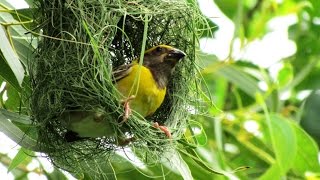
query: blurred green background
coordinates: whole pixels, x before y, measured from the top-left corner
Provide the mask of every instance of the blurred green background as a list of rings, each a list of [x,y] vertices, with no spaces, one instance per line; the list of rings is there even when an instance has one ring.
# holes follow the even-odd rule
[[[203,103],[198,112],[196,108],[192,115],[193,127],[197,143],[196,153],[202,161],[198,163],[188,155],[181,154],[183,160],[181,164],[187,172],[171,167],[170,162],[146,167],[141,163],[127,161],[124,155],[121,163],[111,162],[112,170],[106,177],[110,179],[182,179],[190,178],[202,180],[213,179],[320,179],[319,151],[318,147],[320,140],[320,72],[320,0],[198,0],[199,7],[208,20],[208,25],[211,29],[204,29],[196,55],[199,73],[197,78],[202,78],[203,96],[199,97]],[[27,63],[26,59],[32,57],[33,48],[36,47],[36,42],[31,40],[22,24],[29,29],[32,22],[32,5],[32,0],[8,2],[4,0],[0,0],[0,41],[0,108],[16,112],[20,111],[21,84],[25,71],[21,64]],[[55,168],[43,158],[34,158],[27,155],[40,155],[16,145],[22,132],[14,126],[20,123],[8,121],[7,113],[0,111],[0,175],[6,179],[72,179],[71,175]],[[82,179],[94,179],[96,178],[83,175]],[[13,14],[17,12],[24,14],[19,18]],[[212,170],[223,173],[224,175],[215,174]],[[19,117],[22,124],[23,118]]]

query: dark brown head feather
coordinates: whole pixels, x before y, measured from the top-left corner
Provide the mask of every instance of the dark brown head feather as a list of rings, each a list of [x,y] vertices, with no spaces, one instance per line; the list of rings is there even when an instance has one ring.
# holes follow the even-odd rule
[[[159,88],[163,89],[167,86],[170,76],[177,62],[185,56],[185,53],[179,50],[169,46],[165,45],[159,45],[150,49],[145,52],[144,57],[143,65],[149,68]]]

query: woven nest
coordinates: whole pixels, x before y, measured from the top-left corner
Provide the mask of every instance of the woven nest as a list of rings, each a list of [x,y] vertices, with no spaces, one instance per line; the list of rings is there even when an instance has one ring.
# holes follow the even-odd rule
[[[30,64],[30,71],[33,91],[30,104],[34,123],[38,126],[39,146],[57,166],[70,170],[84,160],[97,160],[101,156],[108,157],[118,149],[123,147],[117,143],[119,139],[134,137],[134,141],[125,144],[137,154],[150,156],[154,159],[158,159],[158,155],[176,146],[176,142],[182,135],[187,125],[188,117],[187,102],[193,95],[189,89],[194,80],[194,57],[196,38],[195,22],[198,15],[198,10],[183,0],[154,0],[144,1],[108,0],[38,0],[34,1],[39,7],[37,19],[41,25],[42,34],[36,53],[36,57]],[[114,68],[125,63],[129,63],[140,55],[142,48],[147,49],[158,44],[167,44],[178,48],[186,52],[187,57],[177,65],[170,81],[164,102],[154,115],[145,119],[134,113],[125,124],[119,124],[119,118],[123,115],[124,111],[117,92],[112,81],[111,73]],[[105,122],[110,131],[110,135],[94,138],[87,138],[72,142],[67,142],[65,138],[67,128],[61,119],[67,112],[83,112],[103,115]],[[163,133],[152,127],[152,121],[160,122],[166,125],[171,131],[173,137],[170,141]]]

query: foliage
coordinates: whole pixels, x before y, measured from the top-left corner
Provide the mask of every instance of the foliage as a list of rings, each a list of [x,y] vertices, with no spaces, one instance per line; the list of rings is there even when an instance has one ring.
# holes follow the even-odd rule
[[[296,21],[291,24],[288,30],[289,38],[296,44],[296,52],[291,56],[282,58],[277,62],[281,68],[277,71],[271,68],[260,66],[243,57],[234,57],[234,48],[230,48],[229,56],[225,59],[220,59],[214,54],[206,54],[200,50],[196,51],[198,73],[197,78],[205,80],[196,85],[205,90],[197,97],[198,101],[190,102],[190,126],[180,144],[185,144],[187,148],[179,152],[167,152],[163,157],[168,159],[162,163],[158,163],[144,167],[140,166],[132,160],[117,155],[118,161],[106,161],[100,164],[99,168],[94,170],[109,173],[107,177],[113,179],[146,179],[150,177],[171,179],[191,176],[195,179],[278,179],[282,178],[293,179],[317,179],[320,175],[320,168],[318,158],[319,129],[318,116],[319,83],[318,79],[320,75],[319,50],[320,45],[319,30],[320,2],[316,0],[306,0],[302,1],[292,0],[275,1],[231,0],[226,1],[216,0],[215,2],[225,15],[234,22],[235,28],[233,39],[231,43],[239,41],[242,49],[246,49],[252,42],[265,38],[271,31],[269,21],[290,15],[296,17]],[[1,92],[0,104],[2,108],[15,112],[25,112],[21,91],[30,89],[24,84],[27,80],[20,77],[24,72],[13,67],[25,66],[28,58],[32,58],[30,43],[36,48],[36,42],[30,40],[23,26],[28,29],[38,22],[32,22],[28,15],[33,9],[10,11],[11,7],[6,3],[7,8],[1,8],[0,20],[3,30],[2,35],[8,43],[1,46],[0,67],[0,82],[6,82],[6,86]],[[21,118],[6,111],[0,111],[0,130],[25,148],[32,149],[32,139],[37,137],[28,117]],[[206,17],[214,21],[205,25],[201,24],[199,28],[210,26],[212,31],[205,29],[202,38],[209,38],[216,35],[218,22],[216,18]],[[18,167],[11,172],[20,171],[19,175],[26,173],[17,164],[27,165],[29,160],[23,161],[23,153],[18,153],[11,166],[7,163],[8,168]],[[19,141],[20,132],[28,132],[29,141]],[[43,173],[50,178],[65,176],[57,171],[50,173]],[[78,174],[78,177],[95,179],[89,174]],[[225,175],[211,173],[215,171],[220,172]],[[313,91],[305,102],[306,95]],[[182,166],[180,170],[172,167],[179,167],[178,163]],[[6,92],[8,99],[3,98]],[[13,56],[14,51],[19,58]],[[183,163],[178,162],[183,158]]]

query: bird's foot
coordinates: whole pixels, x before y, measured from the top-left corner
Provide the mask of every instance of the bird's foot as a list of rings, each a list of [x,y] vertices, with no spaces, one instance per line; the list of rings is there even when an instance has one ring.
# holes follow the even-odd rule
[[[166,126],[162,126],[157,123],[159,122],[155,122],[154,124],[153,122],[153,127],[159,129],[164,132],[166,136],[170,139],[172,138],[171,132],[169,130]]]
[[[121,101],[123,104],[124,108],[124,112],[123,119],[120,123],[121,124],[127,121],[129,117],[132,113],[131,109],[129,104],[131,100],[132,100],[136,97],[133,95],[131,95],[131,96]]]

